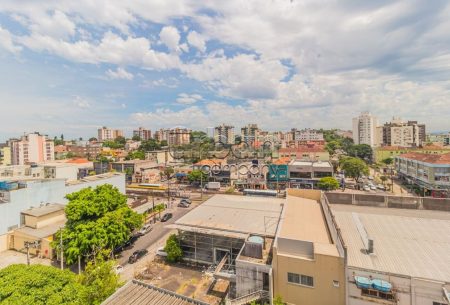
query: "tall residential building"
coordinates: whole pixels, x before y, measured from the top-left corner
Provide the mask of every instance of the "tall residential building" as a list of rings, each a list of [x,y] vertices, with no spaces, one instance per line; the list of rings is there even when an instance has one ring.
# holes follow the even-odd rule
[[[322,141],[324,140],[323,135],[324,134],[316,130],[307,128],[309,129],[297,130],[295,128],[294,135],[294,140],[299,141]]]
[[[253,142],[257,139],[260,131],[257,125],[258,124],[249,124],[241,128],[241,137],[243,142],[249,142],[247,141]]]
[[[139,129],[135,130],[133,130],[133,136],[137,136],[143,141],[147,141],[151,139],[151,130],[143,128],[144,127],[139,127]]]
[[[0,165],[11,165],[11,150],[8,144],[7,144],[0,146]]]
[[[18,139],[11,139],[9,142],[11,153],[11,164],[16,165],[22,165],[30,163],[35,163],[54,160],[54,143],[52,140],[48,140],[47,136],[37,133],[31,133],[27,135],[22,136],[20,140]]]
[[[366,144],[372,147],[378,146],[377,138],[376,133],[376,128],[378,124],[377,118],[368,112],[362,112],[360,116],[353,118],[353,139],[355,144]]]
[[[186,128],[180,128],[179,127],[168,130],[168,137],[167,139],[168,145],[185,145],[190,143],[190,138],[191,130]]]
[[[121,130],[113,129],[103,126],[102,128],[98,129],[98,141],[102,141],[115,140],[118,136],[123,137],[123,131]]]
[[[424,124],[420,124],[416,121],[409,121],[405,122],[398,118],[393,118],[392,122],[386,123],[378,128],[378,131],[380,139],[380,145],[385,146],[416,147],[421,145],[426,142],[425,126]]]
[[[234,144],[235,141],[234,136],[234,126],[223,124],[214,128],[214,140],[215,142],[219,142],[225,144]]]

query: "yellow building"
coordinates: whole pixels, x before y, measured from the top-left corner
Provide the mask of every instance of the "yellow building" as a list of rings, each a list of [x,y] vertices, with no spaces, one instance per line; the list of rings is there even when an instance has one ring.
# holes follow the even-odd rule
[[[13,231],[9,236],[9,248],[17,250],[17,251],[26,252],[25,246],[25,242],[29,242],[40,241],[40,246],[38,249],[30,248],[30,254],[37,255],[41,257],[50,258],[54,258],[54,253],[50,244],[53,240],[53,236],[60,228],[64,227],[66,220],[64,210],[64,206],[59,204],[48,204],[40,207],[32,208],[21,212],[23,226]]]
[[[272,263],[273,273],[273,297],[280,296],[286,304],[307,305],[325,304],[330,305],[345,305],[346,294],[345,261],[343,247],[336,234],[333,238],[334,227],[327,225],[326,219],[331,220],[331,216],[325,205],[323,208],[319,202],[321,196],[319,191],[289,189],[273,248],[273,259]]]
[[[414,148],[410,147],[388,146],[380,147],[374,149],[374,162],[380,162],[385,159],[390,158],[394,158],[402,154],[412,152],[430,154],[442,154],[450,152],[450,148],[448,147],[439,146],[434,145],[419,147]]]
[[[6,147],[1,148],[0,155],[1,156],[0,161],[0,165],[11,165],[11,150],[9,146],[4,146]]]

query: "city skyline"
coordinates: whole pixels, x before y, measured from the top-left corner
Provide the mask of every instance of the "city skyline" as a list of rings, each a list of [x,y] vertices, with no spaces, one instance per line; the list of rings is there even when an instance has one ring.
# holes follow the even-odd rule
[[[0,139],[5,139],[37,130],[50,135],[63,133],[69,137],[89,137],[97,127],[105,125],[131,132],[136,126],[145,126],[151,129],[181,125],[196,130],[224,122],[237,126],[245,122],[255,122],[264,129],[286,130],[292,126],[298,127],[351,129],[351,119],[363,111],[369,111],[384,121],[395,115],[424,122],[431,131],[448,131],[444,108],[450,95],[448,41],[448,2],[403,1],[355,4],[346,2],[328,3],[285,1],[267,3],[230,1],[207,4],[181,1],[152,1],[143,5],[109,1],[106,15],[101,4],[81,3],[75,7],[69,1],[26,3],[3,1],[0,7],[0,63],[7,78],[0,80],[0,97],[2,109]]]

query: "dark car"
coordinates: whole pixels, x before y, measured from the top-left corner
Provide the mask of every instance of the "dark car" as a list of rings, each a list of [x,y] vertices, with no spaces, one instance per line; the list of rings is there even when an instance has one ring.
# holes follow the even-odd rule
[[[171,213],[167,213],[163,215],[161,219],[161,222],[165,222],[172,218],[173,216],[173,214]]]
[[[144,249],[139,249],[141,250],[136,250],[129,258],[128,263],[132,264],[136,262],[139,259],[144,256],[148,253],[148,250]]]
[[[115,249],[114,247],[113,253],[116,254],[122,252],[123,250],[131,248],[136,241],[140,236],[138,235],[133,235],[132,237],[123,244],[118,246]]]

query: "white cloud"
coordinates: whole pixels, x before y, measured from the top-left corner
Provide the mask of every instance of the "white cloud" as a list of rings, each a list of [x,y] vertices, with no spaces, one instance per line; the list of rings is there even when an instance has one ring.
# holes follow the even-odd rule
[[[73,104],[78,107],[84,109],[91,108],[91,104],[88,101],[88,100],[79,96],[75,96],[73,100]]]
[[[118,67],[116,71],[109,69],[106,71],[106,75],[111,79],[118,79],[131,80],[135,77],[134,76],[133,74],[128,72],[124,69],[120,67]]]
[[[171,26],[166,26],[161,29],[161,30],[159,35],[161,42],[165,44],[168,48],[171,51],[176,52],[180,50],[179,41],[180,43],[180,35],[178,31],[175,27]]]
[[[187,39],[188,43],[192,46],[193,46],[203,53],[204,52],[206,51],[206,43],[204,37],[197,32],[196,31],[192,31],[188,34]]]
[[[8,30],[4,29],[0,26],[0,50],[1,48],[7,51],[15,54],[19,53],[22,49],[23,48],[14,44],[12,35],[11,34]]]
[[[197,94],[192,94],[190,95],[185,93],[181,93],[180,95],[179,93],[177,100],[176,98],[177,103],[187,105],[193,104],[203,99],[203,98],[201,95]]]
[[[30,27],[31,31],[37,33],[41,35],[55,37],[53,38],[65,39],[75,34],[76,27],[74,23],[68,18],[66,14],[56,9],[52,14],[45,14],[40,16],[36,15],[33,15],[33,20],[30,21],[31,23]]]

